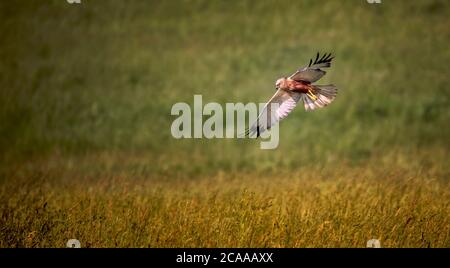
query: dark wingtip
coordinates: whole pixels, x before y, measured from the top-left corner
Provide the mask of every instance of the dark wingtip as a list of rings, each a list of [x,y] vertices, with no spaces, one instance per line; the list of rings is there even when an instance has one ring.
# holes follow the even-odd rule
[[[250,133],[250,129],[248,127],[245,131],[244,136],[246,138],[248,138]]]
[[[245,138],[251,138],[250,135],[250,128],[248,128],[245,130],[244,137]],[[260,129],[258,125],[257,127],[256,138],[259,138],[260,136]]]
[[[332,53],[326,53],[321,56],[319,60],[320,53],[317,53],[316,57],[313,63],[311,58],[310,62],[309,67],[312,65],[316,64],[325,63],[330,63],[332,59],[334,59],[334,57],[332,55]]]
[[[329,53],[327,57],[327,61],[331,61],[334,57],[332,57],[332,53]]]
[[[320,54],[319,52],[318,52],[314,61],[312,60],[314,59],[310,59],[309,63],[307,67],[310,67],[317,64],[327,63],[329,64],[325,67],[329,67],[331,66],[331,62],[334,58],[334,56],[332,56],[332,53],[326,53],[324,54],[320,57]],[[319,60],[319,56],[320,58]],[[299,71],[301,71],[300,69]]]

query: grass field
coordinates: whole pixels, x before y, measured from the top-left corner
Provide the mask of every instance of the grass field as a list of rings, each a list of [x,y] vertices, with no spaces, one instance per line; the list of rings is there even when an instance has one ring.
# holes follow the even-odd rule
[[[383,1],[379,4],[356,1],[107,1],[83,0],[79,5],[60,0],[46,1],[1,1],[0,4],[0,200],[0,247],[64,247],[68,239],[77,238],[84,247],[365,247],[368,239],[379,238],[382,247],[450,247],[450,66],[450,2],[444,0],[414,1]],[[259,141],[230,139],[174,139],[170,133],[172,105],[177,102],[193,103],[193,94],[202,94],[204,102],[264,102],[273,94],[275,80],[306,64],[318,52],[331,52],[337,57],[321,83],[335,83],[340,89],[338,98],[327,108],[312,112],[297,109],[280,123],[280,146],[275,150],[260,150]]]

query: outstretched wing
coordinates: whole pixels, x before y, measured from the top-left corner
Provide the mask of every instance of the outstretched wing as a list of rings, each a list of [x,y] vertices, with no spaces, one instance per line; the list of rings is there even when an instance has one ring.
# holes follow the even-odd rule
[[[256,134],[256,137],[259,137],[261,133],[270,128],[276,124],[285,117],[296,107],[297,103],[301,98],[301,93],[279,89],[274,95],[268,102],[263,109],[258,117],[256,122],[246,131],[245,135],[251,137]]]
[[[313,63],[312,58],[310,61],[308,66],[301,69],[300,69],[290,76],[289,78],[296,81],[304,81],[312,83],[318,80],[326,74],[327,73],[319,68],[327,68],[331,66],[331,62],[334,57],[331,57],[331,53],[329,54],[324,54],[319,60],[319,54],[318,52],[316,58]]]

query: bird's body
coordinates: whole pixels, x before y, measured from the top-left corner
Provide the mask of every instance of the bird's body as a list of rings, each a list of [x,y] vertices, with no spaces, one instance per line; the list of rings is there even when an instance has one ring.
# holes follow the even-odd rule
[[[313,84],[327,73],[320,68],[327,68],[331,66],[332,59],[331,54],[325,54],[319,60],[319,52],[314,61],[310,60],[309,65],[300,69],[290,76],[278,79],[275,84],[277,91],[274,96],[270,99],[254,124],[247,130],[246,135],[256,134],[256,138],[265,130],[270,128],[279,121],[286,117],[296,106],[299,100],[303,100],[304,108],[308,111],[324,107],[331,103],[335,98],[337,93],[337,88],[333,85],[317,85]],[[276,104],[277,106],[274,110],[271,104]]]
[[[309,93],[307,92],[314,89],[311,87],[311,83],[306,81],[296,81],[289,78],[281,78],[278,80],[280,84],[279,89],[283,90],[287,90],[300,93]]]

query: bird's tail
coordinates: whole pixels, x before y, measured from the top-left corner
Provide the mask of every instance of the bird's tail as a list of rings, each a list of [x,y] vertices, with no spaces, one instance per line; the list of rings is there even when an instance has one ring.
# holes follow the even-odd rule
[[[311,90],[306,93],[302,94],[302,99],[304,103],[304,107],[306,111],[313,110],[317,108],[321,108],[326,106],[332,102],[336,98],[337,92],[337,87],[331,84],[332,85],[312,85]]]

